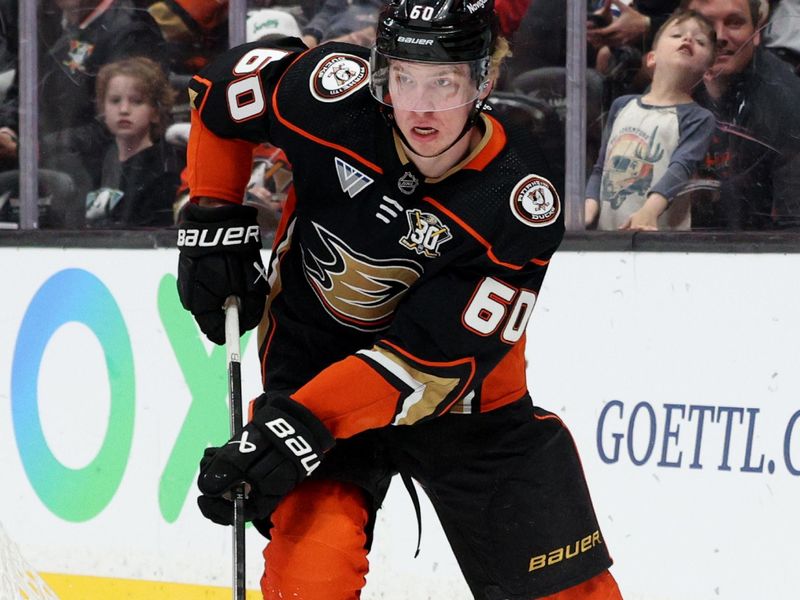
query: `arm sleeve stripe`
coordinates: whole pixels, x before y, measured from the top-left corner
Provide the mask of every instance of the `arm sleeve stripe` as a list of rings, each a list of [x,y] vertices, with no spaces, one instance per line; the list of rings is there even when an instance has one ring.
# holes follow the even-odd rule
[[[434,367],[445,367],[458,366],[466,364],[472,365],[470,369],[474,371],[474,358],[468,357],[451,361],[429,361],[417,357],[393,343],[383,338],[380,343],[392,348],[398,353],[413,361],[423,365]]]
[[[209,80],[202,77],[198,75],[194,75],[193,78],[204,85],[209,91],[212,86],[212,82]],[[209,95],[207,91],[203,96],[203,99],[201,103],[200,107],[195,107],[199,113],[201,112]]]
[[[393,425],[410,425],[436,414],[443,401],[448,398],[461,381],[456,377],[440,377],[420,370],[402,360],[395,354],[383,349],[360,350],[357,354],[373,361],[388,372],[408,389],[402,390],[401,403],[393,421]]]
[[[400,392],[383,377],[362,358],[352,355],[325,369],[294,393],[291,397],[313,412],[326,426],[337,439],[349,438],[362,431],[387,425],[391,423],[394,417]]]
[[[187,178],[192,198],[203,196],[226,200],[233,203],[241,203],[246,185],[249,179],[254,144],[238,139],[226,139],[218,137],[204,125],[197,111],[191,111],[191,130],[187,152],[188,157]],[[203,152],[199,152],[202,144]]]
[[[416,362],[417,364],[435,368],[467,366],[469,374],[468,377],[461,378],[461,384],[460,388],[453,398],[440,412],[447,412],[461,398],[472,382],[474,378],[476,370],[476,366],[474,357],[468,357],[451,361],[443,362],[429,361],[418,358],[396,345],[383,338],[379,343],[393,350],[398,354],[404,356],[411,361]]]

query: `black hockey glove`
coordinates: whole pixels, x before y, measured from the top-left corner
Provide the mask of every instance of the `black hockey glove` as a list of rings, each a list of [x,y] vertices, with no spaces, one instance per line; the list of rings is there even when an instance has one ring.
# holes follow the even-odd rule
[[[190,203],[184,207],[184,216],[179,226],[177,244],[180,252],[177,287],[182,306],[192,313],[201,329],[213,343],[225,344],[225,315],[222,306],[229,295],[236,295],[240,300],[240,334],[255,327],[260,321],[264,310],[268,288],[263,264],[260,253],[261,245],[260,231],[256,219],[256,208],[232,204],[219,207],[203,207]]]
[[[256,401],[256,408],[252,421],[244,427],[241,434],[219,448],[208,448],[201,461],[198,486],[202,494],[197,501],[203,516],[218,524],[229,525],[233,523],[232,488],[244,483],[248,494],[244,503],[244,520],[268,519],[280,500],[319,466],[325,452],[334,445],[334,439],[328,430],[308,409],[288,398],[262,395]]]

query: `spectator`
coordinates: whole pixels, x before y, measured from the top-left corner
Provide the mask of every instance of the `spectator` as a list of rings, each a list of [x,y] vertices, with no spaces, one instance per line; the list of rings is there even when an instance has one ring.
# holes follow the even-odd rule
[[[99,187],[88,194],[86,200],[86,219],[88,225],[99,227],[167,226],[172,224],[172,206],[179,183],[180,164],[174,149],[162,140],[168,122],[173,101],[173,94],[165,74],[158,64],[147,58],[135,57],[104,65],[97,76],[96,97],[101,119],[114,138],[103,158]]]
[[[18,46],[18,15],[17,2],[13,0],[0,0],[0,103],[5,99],[9,86],[16,75]],[[15,166],[17,151],[17,135],[15,130],[4,124],[0,129],[0,172],[5,171]]]
[[[17,66],[18,42],[19,35],[18,28],[18,13],[17,2],[13,0],[0,0],[0,100],[3,99]]]
[[[306,25],[302,29],[302,40],[310,48],[315,46],[324,41],[337,41],[369,46],[374,39],[377,20],[377,15],[383,4],[383,0],[326,0]]]
[[[614,47],[627,46],[638,46],[643,53],[651,49],[655,33],[659,30],[678,6],[680,0],[603,0],[600,8],[594,13],[602,18],[604,25],[600,25],[591,19],[587,25],[587,37],[593,45]]]
[[[532,0],[497,0],[495,3],[495,9],[498,19],[499,34],[507,39],[511,39],[513,35],[518,29],[530,6]]]
[[[597,53],[590,59],[590,65],[606,78],[605,84],[604,110],[609,107],[614,98],[624,94],[641,93],[646,89],[650,79],[650,74],[643,64],[642,57],[651,49],[653,36],[677,7],[680,0],[599,0],[594,4],[600,7],[589,15],[587,26],[587,40]]]
[[[797,74],[800,74],[800,0],[779,0],[771,11],[768,24],[763,34],[765,45],[778,56],[790,64]]]
[[[156,25],[146,12],[135,9],[129,0],[52,0],[59,11],[50,15],[50,26],[55,17],[59,20],[59,31],[57,37],[39,51],[39,94],[41,99],[39,115],[40,131],[44,134],[90,126],[94,121],[95,109],[93,102],[94,80],[101,65],[127,56],[142,55],[157,59],[162,55],[163,41]],[[0,124],[17,127],[18,95],[14,86],[3,108]],[[48,13],[42,15],[47,30]],[[49,36],[46,31],[43,35],[45,43]]]
[[[170,70],[175,73],[191,76],[205,66],[211,58],[226,49],[228,45],[228,0],[152,0],[147,3],[147,10],[158,25],[166,42],[170,63]]]
[[[137,10],[130,0],[52,0],[41,10],[38,54],[40,166],[69,173],[79,190],[88,191],[92,178],[92,166],[99,163],[102,150],[110,138],[95,119],[94,84],[97,73],[102,65],[124,57],[138,55],[163,58],[163,41],[156,25],[146,11]],[[16,167],[19,99],[17,75],[0,110],[0,155],[4,155],[12,168]],[[52,225],[58,226],[62,223],[57,218]]]
[[[708,17],[715,26],[718,48],[716,62],[695,94],[696,100],[715,114],[717,127],[703,166],[703,175],[716,181],[719,188],[708,202],[695,202],[692,226],[736,230],[754,230],[800,226],[800,123],[796,108],[800,92],[800,81],[782,61],[769,52],[760,48],[759,15],[760,0],[684,0],[684,4]]]
[[[655,35],[653,50],[646,55],[646,65],[654,71],[652,86],[644,96],[621,96],[612,105],[601,151],[588,183],[584,217],[588,227],[597,222],[600,230],[631,229],[646,230],[690,228],[690,211],[688,201],[675,199],[707,149],[714,127],[714,116],[693,101],[691,95],[693,89],[713,62],[715,53],[715,36],[711,23],[695,11],[682,11],[672,16]]]

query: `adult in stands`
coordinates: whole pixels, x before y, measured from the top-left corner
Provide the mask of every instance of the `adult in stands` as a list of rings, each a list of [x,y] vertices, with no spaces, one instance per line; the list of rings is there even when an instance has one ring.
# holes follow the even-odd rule
[[[703,166],[703,173],[718,189],[701,201],[694,202],[693,227],[751,230],[796,227],[800,226],[800,121],[797,111],[797,103],[800,96],[800,81],[786,64],[770,52],[761,48],[759,0],[684,0],[685,5],[705,15],[715,25],[718,47],[716,62],[694,96],[698,103],[710,109],[717,119],[717,128]]]
[[[309,47],[313,47],[324,41],[339,41],[369,46],[374,39],[378,13],[383,5],[382,0],[326,0],[307,24],[302,29],[302,40]]]
[[[763,33],[764,45],[785,61],[791,65],[796,74],[800,75],[800,0],[776,0],[770,12],[769,21]]]

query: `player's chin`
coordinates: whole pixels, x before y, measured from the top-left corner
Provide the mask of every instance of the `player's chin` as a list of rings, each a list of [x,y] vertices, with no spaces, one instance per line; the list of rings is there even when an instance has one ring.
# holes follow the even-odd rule
[[[420,143],[410,142],[411,146],[411,152],[416,155],[425,158],[437,157],[444,153],[448,148],[448,144],[444,143]]]

